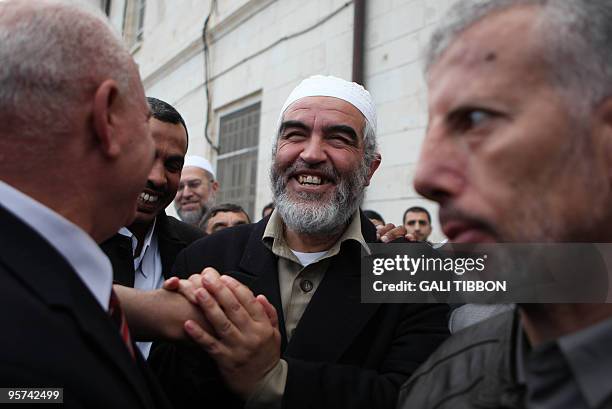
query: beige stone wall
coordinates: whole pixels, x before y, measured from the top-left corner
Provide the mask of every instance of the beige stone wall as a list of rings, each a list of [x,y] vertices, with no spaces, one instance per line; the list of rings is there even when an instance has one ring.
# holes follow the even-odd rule
[[[257,187],[257,212],[270,200],[268,177],[271,145],[280,108],[291,89],[302,79],[313,74],[329,74],[351,79],[353,3],[341,0],[218,0],[209,24],[212,112],[210,134],[215,141],[220,116],[253,101],[262,101]],[[411,205],[423,205],[436,214],[437,210],[434,204],[419,197],[412,187],[413,174],[426,122],[426,90],[421,69],[421,53],[434,25],[453,0],[369,0],[367,11],[366,48],[365,63],[366,87],[371,91],[377,105],[379,118],[379,140],[383,161],[369,188],[364,207],[378,210],[388,222],[399,223],[404,210]],[[147,0],[144,40],[134,52],[148,95],[163,99],[176,106],[185,118],[190,132],[189,153],[206,156],[214,162],[216,156],[203,136],[206,108],[204,89],[204,63],[201,38],[202,28],[210,7],[210,0]],[[114,0],[111,18],[116,27],[121,27],[122,0]],[[308,28],[333,13],[333,17],[304,34],[272,45],[281,39]],[[436,220],[434,226],[434,241],[443,239]]]

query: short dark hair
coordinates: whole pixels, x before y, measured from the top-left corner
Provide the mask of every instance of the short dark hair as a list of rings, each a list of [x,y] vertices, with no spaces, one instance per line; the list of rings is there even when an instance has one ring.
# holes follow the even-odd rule
[[[147,97],[147,101],[150,107],[153,118],[163,122],[174,124],[181,124],[185,130],[187,139],[187,146],[189,141],[188,131],[184,120],[178,111],[172,106],[166,102],[156,98],[152,97]]]
[[[384,225],[385,223],[385,222],[383,218],[380,214],[373,210],[363,210],[363,214],[369,219],[373,219],[380,220]]]
[[[262,210],[262,218],[264,217],[266,210],[270,209],[274,210],[275,208],[274,202],[269,202]]]
[[[425,213],[427,216],[429,222],[431,225],[431,217],[429,212],[425,208],[418,206],[414,206],[409,208],[404,212],[404,214],[402,220],[402,226],[405,222],[406,216],[409,212],[421,213]]]
[[[248,214],[240,205],[229,203],[225,203],[213,206],[206,214],[201,221],[199,225],[200,229],[206,230],[208,221],[218,213],[226,212],[239,213],[243,213],[246,215],[248,223],[252,223]]]

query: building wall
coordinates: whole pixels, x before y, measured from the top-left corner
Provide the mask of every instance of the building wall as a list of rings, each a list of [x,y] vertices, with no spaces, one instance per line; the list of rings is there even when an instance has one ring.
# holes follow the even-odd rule
[[[382,157],[382,165],[374,175],[363,207],[379,210],[387,222],[401,224],[404,210],[414,205],[426,207],[432,215],[434,227],[431,238],[434,242],[443,239],[437,216],[437,205],[417,194],[413,187],[413,176],[427,120],[427,92],[422,69],[422,55],[435,24],[454,0],[369,0],[367,10],[365,82],[377,105],[378,119],[378,140]]]
[[[84,3],[88,4],[97,8],[101,8],[101,0],[79,0],[82,1]]]
[[[261,117],[258,165],[256,215],[271,198],[268,177],[272,145],[280,108],[293,87],[304,78],[314,74],[331,74],[347,79],[351,78],[352,56],[353,2],[344,0],[217,0],[209,21],[209,86],[212,112],[209,133],[214,143],[217,137],[219,117],[255,101],[261,101]],[[412,187],[413,174],[426,123],[426,90],[422,74],[421,54],[434,24],[453,0],[368,0],[365,39],[365,85],[372,94],[378,109],[378,136],[383,162],[372,180],[363,207],[379,211],[387,221],[399,224],[404,210],[411,205],[422,205],[437,214],[436,205],[419,197]],[[189,153],[202,155],[215,162],[215,152],[203,137],[206,115],[205,78],[202,30],[206,17],[211,11],[211,0],[147,0],[144,24],[144,40],[133,50],[148,95],[160,98],[174,105],[184,116],[190,132]],[[121,29],[123,9],[127,0],[114,0],[110,17],[116,27]],[[434,220],[434,241],[443,239],[436,219]]]

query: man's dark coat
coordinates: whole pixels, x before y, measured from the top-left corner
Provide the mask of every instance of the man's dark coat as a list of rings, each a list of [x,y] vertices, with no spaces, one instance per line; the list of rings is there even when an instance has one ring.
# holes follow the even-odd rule
[[[157,218],[155,233],[157,235],[163,274],[165,278],[172,277],[171,270],[178,253],[190,244],[204,235],[202,231],[186,223],[180,221],[175,218],[162,213]],[[134,287],[135,274],[133,262],[133,255],[131,239],[118,233],[100,245],[111,261],[113,268],[115,283],[130,287]]]
[[[283,402],[284,407],[294,409],[305,408],[330,409],[353,408],[394,408],[399,387],[448,335],[446,305],[400,304],[364,304],[360,302],[360,245],[353,241],[343,243],[339,254],[334,257],[326,274],[303,315],[289,342],[285,333],[278,279],[277,258],[261,241],[268,219],[256,223],[223,230],[196,242],[179,254],[173,271],[183,278],[208,266],[216,268],[219,272],[231,275],[250,287],[255,294],[264,294],[275,307],[279,315],[282,338],[282,357],[288,362],[289,370]],[[213,389],[208,382],[215,378],[214,367],[202,353],[197,359],[184,350],[169,352],[165,362],[158,362],[155,368],[173,402],[187,405],[199,396],[207,401],[224,402],[213,397],[223,389],[216,383]],[[374,226],[362,215],[362,232],[366,241],[373,243],[376,239]]]
[[[167,408],[169,404],[139,355],[135,363],[122,340],[116,327],[88,289],[65,259],[41,236],[0,206],[0,327],[2,331],[0,338],[0,385],[4,387],[64,387],[64,408]]]

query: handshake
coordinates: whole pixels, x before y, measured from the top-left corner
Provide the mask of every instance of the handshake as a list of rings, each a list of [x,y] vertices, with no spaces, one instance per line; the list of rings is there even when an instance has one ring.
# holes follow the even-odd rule
[[[165,281],[162,289],[150,292],[144,292],[120,286],[115,286],[125,310],[130,327],[136,338],[144,340],[161,339],[176,341],[191,340],[203,348],[216,363],[228,387],[243,398],[247,398],[254,390],[258,382],[279,364],[281,339],[277,312],[264,295],[255,296],[250,289],[232,277],[219,274],[214,268],[206,268],[199,274],[193,274],[187,279],[171,278]]]

